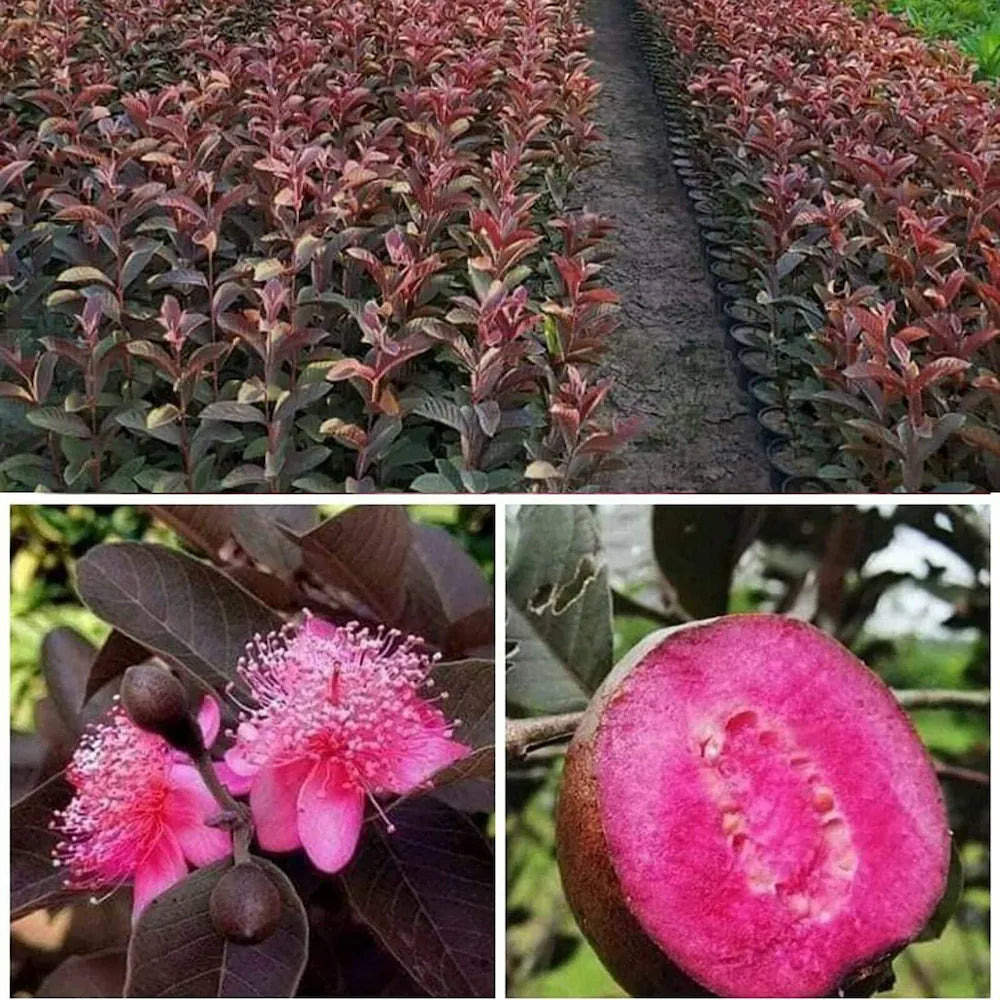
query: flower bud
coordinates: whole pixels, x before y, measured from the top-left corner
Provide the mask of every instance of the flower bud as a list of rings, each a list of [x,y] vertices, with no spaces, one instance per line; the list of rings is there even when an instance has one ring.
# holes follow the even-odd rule
[[[238,864],[223,875],[212,891],[209,902],[209,912],[213,926],[221,936],[232,942],[245,945],[258,943],[273,935],[281,919],[282,903],[278,890],[266,873],[253,862]]]
[[[199,728],[190,711],[187,695],[180,681],[167,670],[150,663],[131,666],[125,672],[120,691],[122,703],[129,717],[138,727],[160,735],[175,748],[192,755],[197,754],[204,748]]]

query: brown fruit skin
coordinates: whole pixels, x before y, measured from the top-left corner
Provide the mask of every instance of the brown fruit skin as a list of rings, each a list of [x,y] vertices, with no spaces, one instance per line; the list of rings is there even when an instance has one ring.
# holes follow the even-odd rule
[[[224,874],[212,891],[209,902],[209,912],[213,926],[221,936],[235,943],[246,945],[259,943],[273,934],[281,920],[282,906],[280,894],[268,875],[252,862],[237,864]]]
[[[187,695],[180,681],[167,670],[150,663],[142,663],[130,667],[125,671],[120,690],[121,701],[130,719],[139,727],[159,735],[176,748],[194,756],[203,751],[203,743],[198,726],[190,711]]]
[[[625,893],[615,870],[601,820],[593,756],[595,740],[605,708],[610,705],[628,674],[647,654],[674,633],[717,620],[709,619],[655,631],[638,644],[613,668],[591,700],[567,752],[556,812],[556,854],[566,899],[578,925],[613,978],[633,997],[710,997],[716,995],[682,971],[646,933],[629,908]],[[876,989],[885,989],[892,961],[908,942],[900,942],[898,946],[857,966],[845,974],[829,996],[871,996]]]
[[[681,971],[647,935],[626,904],[625,895],[615,871],[601,821],[593,761],[593,748],[602,713],[633,666],[674,629],[667,629],[652,634],[620,661],[601,685],[587,709],[567,752],[556,813],[556,854],[566,898],[580,928],[614,979],[633,997],[703,997],[712,995]]]

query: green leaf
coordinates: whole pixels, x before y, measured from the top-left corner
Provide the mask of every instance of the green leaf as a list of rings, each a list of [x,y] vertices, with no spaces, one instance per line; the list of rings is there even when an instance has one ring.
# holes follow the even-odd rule
[[[223,420],[238,423],[258,422],[265,425],[267,421],[263,413],[256,407],[247,403],[231,402],[222,401],[209,404],[199,413],[199,420]]]
[[[147,413],[146,418],[146,430],[153,430],[167,425],[174,424],[181,416],[180,410],[174,404],[168,404],[155,408]]]
[[[57,407],[41,407],[27,411],[26,416],[27,420],[34,425],[48,431],[61,435],[79,439],[89,439],[91,435],[91,430],[80,416],[74,413],[69,413]]]
[[[455,485],[444,476],[438,473],[424,473],[414,479],[409,486],[412,491],[422,493],[453,493],[457,492]]]
[[[113,288],[113,283],[109,277],[95,267],[89,266],[76,266],[65,270],[59,274],[57,281],[64,283],[99,282]]]
[[[507,674],[508,701],[528,711],[555,713],[583,708],[612,666],[613,644],[610,589],[596,524],[592,513],[584,506],[545,506],[525,506],[518,513],[516,539],[512,552],[508,544],[507,597],[508,641],[514,645]]]
[[[224,477],[219,484],[220,491],[264,484],[267,480],[263,469],[257,465],[245,464],[233,470]]]

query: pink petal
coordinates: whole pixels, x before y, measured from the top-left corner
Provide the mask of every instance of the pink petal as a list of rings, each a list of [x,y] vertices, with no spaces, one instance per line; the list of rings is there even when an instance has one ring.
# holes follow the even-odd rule
[[[151,901],[187,875],[187,869],[181,849],[176,839],[169,829],[165,829],[152,850],[146,856],[134,874],[132,921],[134,925],[142,912]]]
[[[169,793],[164,806],[164,818],[188,861],[197,866],[207,865],[232,853],[231,833],[208,825],[204,821],[217,815],[223,810],[208,790],[196,769],[189,765],[174,765],[168,776]]]
[[[248,723],[240,723],[236,731],[237,743],[223,754],[224,758],[229,767],[238,774],[253,777],[261,768],[249,759],[246,751],[256,738],[257,734],[256,728]]]
[[[221,713],[218,701],[213,696],[206,696],[203,700],[198,713],[197,720],[206,747],[210,748],[215,742],[220,725]]]
[[[278,767],[261,769],[253,779],[250,791],[250,804],[258,841],[261,847],[270,851],[288,851],[299,847],[301,843],[297,824],[296,803],[301,788],[315,765],[311,759]]]
[[[388,789],[398,794],[404,794],[427,782],[435,773],[467,755],[471,748],[448,738],[443,731],[426,730],[422,737],[415,740],[411,740],[404,753],[397,757],[392,768],[392,782],[387,784]]]
[[[318,868],[329,873],[335,873],[345,866],[355,851],[360,834],[365,796],[355,787],[348,783],[346,772],[338,761],[328,760],[318,763],[302,787],[298,799],[298,827],[302,842],[309,857]]]
[[[213,763],[214,770],[219,779],[231,794],[235,796],[247,795],[252,785],[253,779],[251,775],[240,774],[225,762],[218,761]]]

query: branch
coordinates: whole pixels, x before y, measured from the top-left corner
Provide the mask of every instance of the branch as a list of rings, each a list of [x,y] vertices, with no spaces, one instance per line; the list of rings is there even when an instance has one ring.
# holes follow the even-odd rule
[[[580,711],[558,715],[552,715],[523,719],[507,719],[506,724],[506,753],[509,758],[523,758],[533,750],[551,743],[570,738],[582,719],[584,713]]]
[[[509,758],[516,759],[523,758],[537,748],[566,740],[572,737],[584,714],[583,711],[521,719],[507,719],[506,724],[506,753]],[[933,708],[955,708],[988,711],[990,702],[989,690],[914,689],[902,690],[892,689],[896,699],[904,709]],[[940,765],[939,773],[960,777],[950,765]],[[981,772],[970,772],[963,776],[968,780],[981,780],[974,776]]]
[[[933,762],[936,773],[942,777],[948,777],[983,785],[990,785],[990,777],[988,773],[969,768],[959,766],[946,763],[935,758]]]
[[[952,708],[988,711],[990,703],[990,692],[986,690],[946,690],[942,689],[906,690],[898,690],[894,689],[893,693],[902,707],[908,709],[933,708]]]

